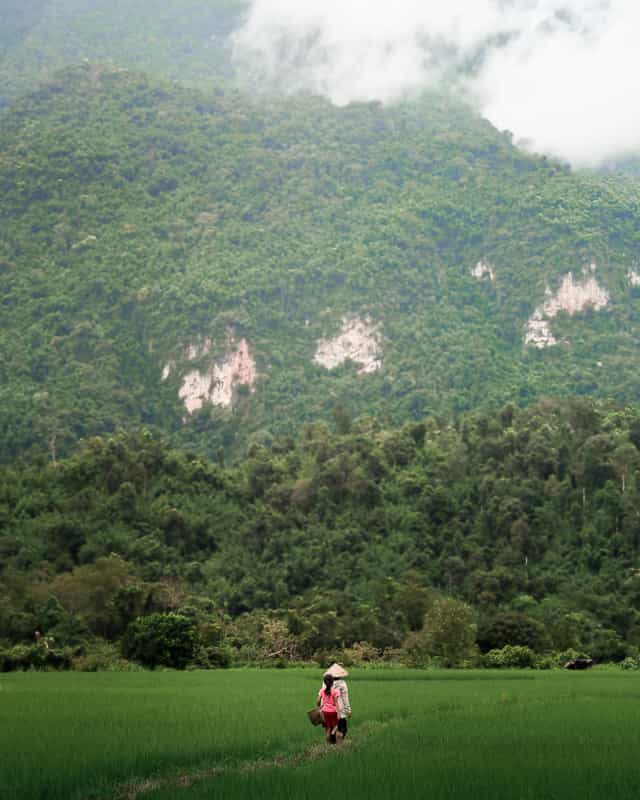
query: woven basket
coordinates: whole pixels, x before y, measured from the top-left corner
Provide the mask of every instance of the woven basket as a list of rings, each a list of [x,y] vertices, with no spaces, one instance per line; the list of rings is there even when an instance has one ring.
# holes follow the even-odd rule
[[[315,707],[307,712],[308,718],[312,725],[316,726],[324,724],[324,717],[322,712],[319,707]]]

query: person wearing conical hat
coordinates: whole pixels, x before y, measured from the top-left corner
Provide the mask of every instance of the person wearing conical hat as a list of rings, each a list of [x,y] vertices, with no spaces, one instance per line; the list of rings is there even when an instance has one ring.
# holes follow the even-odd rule
[[[347,733],[348,725],[348,720],[351,716],[352,712],[349,699],[348,688],[345,679],[348,675],[348,671],[337,663],[333,663],[324,673],[326,675],[331,675],[334,679],[333,687],[339,691],[339,700],[338,723],[337,727],[336,740],[338,744],[342,743]]]

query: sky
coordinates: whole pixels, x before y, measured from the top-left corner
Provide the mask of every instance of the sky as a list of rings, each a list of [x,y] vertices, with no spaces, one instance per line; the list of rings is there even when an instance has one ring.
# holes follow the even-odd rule
[[[450,85],[453,81],[499,129],[513,131],[516,141],[579,166],[595,166],[640,148],[640,0],[353,0],[251,0],[247,20],[235,38],[236,58],[289,91],[305,89],[328,96],[335,104],[374,100],[392,102],[428,88]]]

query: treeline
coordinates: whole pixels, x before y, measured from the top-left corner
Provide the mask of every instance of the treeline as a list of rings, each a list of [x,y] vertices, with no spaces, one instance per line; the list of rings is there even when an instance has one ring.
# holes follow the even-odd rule
[[[0,469],[0,638],[6,646],[33,643],[36,630],[51,645],[83,649],[88,642],[129,643],[129,654],[138,652],[130,637],[142,619],[170,614],[189,621],[200,647],[199,663],[309,659],[348,650],[353,658],[389,657],[455,663],[507,645],[527,647],[539,655],[575,649],[599,660],[620,660],[636,653],[640,639],[640,452],[640,410],[576,398],[564,401],[544,400],[524,410],[509,405],[494,413],[473,413],[452,421],[427,419],[398,428],[383,428],[377,419],[338,416],[334,433],[325,424],[308,425],[297,438],[283,438],[268,448],[253,445],[240,464],[226,467],[193,454],[170,449],[159,435],[146,430],[86,440],[76,454],[64,461],[18,462]],[[450,650],[450,636],[463,648]]]

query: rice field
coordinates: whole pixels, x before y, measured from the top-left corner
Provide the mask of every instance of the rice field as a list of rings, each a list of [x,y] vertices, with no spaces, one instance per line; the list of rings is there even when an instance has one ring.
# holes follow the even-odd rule
[[[355,800],[410,798],[494,800],[613,800],[636,797],[640,789],[640,674],[601,670],[586,673],[465,671],[355,670],[349,680],[354,715],[345,748],[327,748],[322,742],[322,730],[312,728],[305,718],[320,683],[320,671],[293,669],[138,673],[35,673],[0,675],[0,799],[5,800],[147,800],[197,800],[201,798],[318,800],[334,793]]]

